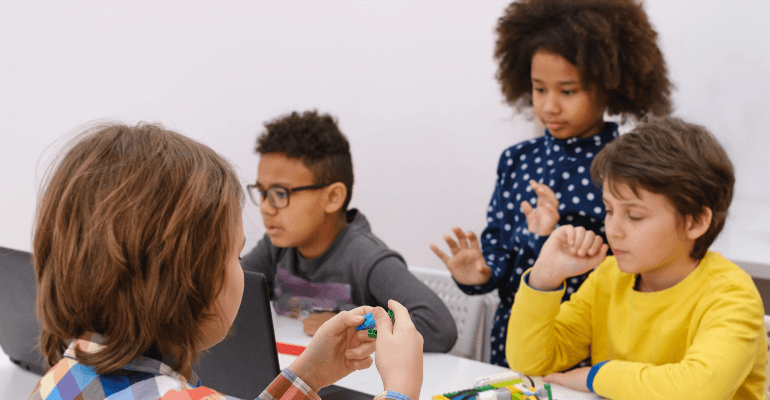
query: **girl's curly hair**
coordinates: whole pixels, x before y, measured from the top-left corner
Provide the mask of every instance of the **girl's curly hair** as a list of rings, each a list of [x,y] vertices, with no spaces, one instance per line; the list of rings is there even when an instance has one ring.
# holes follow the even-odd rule
[[[537,50],[544,50],[558,54],[577,67],[584,85],[605,95],[607,111],[610,115],[620,115],[624,119],[631,116],[641,119],[649,115],[668,115],[672,108],[670,96],[673,86],[667,76],[667,68],[662,54],[657,44],[657,34],[651,25],[641,4],[634,0],[522,0],[513,2],[507,7],[496,28],[498,37],[494,55],[498,63],[497,79],[500,83],[507,103],[519,110],[532,106],[531,61]]]

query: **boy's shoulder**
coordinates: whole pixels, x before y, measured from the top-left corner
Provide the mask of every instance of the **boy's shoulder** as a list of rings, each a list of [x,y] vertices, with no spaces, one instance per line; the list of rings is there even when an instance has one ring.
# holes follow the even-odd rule
[[[739,288],[754,292],[758,296],[760,296],[751,276],[736,264],[727,259],[718,252],[708,251],[697,268],[704,268],[703,272],[707,277],[705,280],[713,287],[725,287],[729,289],[735,289]]]
[[[372,232],[371,226],[363,213],[356,209],[351,209],[347,211],[348,222],[348,226],[340,235],[337,240],[328,251],[338,251],[343,253],[350,257],[360,257],[367,258],[380,255],[384,253],[397,253],[389,248],[381,239]]]

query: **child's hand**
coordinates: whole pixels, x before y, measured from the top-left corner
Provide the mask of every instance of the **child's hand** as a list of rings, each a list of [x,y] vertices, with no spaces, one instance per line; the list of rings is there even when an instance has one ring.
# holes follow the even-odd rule
[[[580,367],[564,373],[555,373],[549,374],[543,377],[543,381],[546,382],[560,385],[576,391],[589,392],[587,385],[587,378],[591,367]]]
[[[489,279],[491,275],[491,269],[484,260],[482,252],[477,238],[473,232],[468,232],[467,235],[459,228],[455,227],[453,230],[459,242],[455,242],[450,235],[445,235],[444,238],[450,249],[453,257],[449,257],[436,246],[432,243],[430,248],[445,264],[456,281],[462,284],[469,285],[478,285],[486,283]]]
[[[364,306],[348,311],[344,311],[331,318],[318,329],[310,343],[298,358],[288,367],[315,391],[332,384],[355,370],[365,369],[371,366],[373,362],[371,355],[375,349],[374,339],[369,338],[365,330],[356,331],[356,327],[365,321],[364,315],[373,311],[372,307]]]
[[[603,243],[603,239],[592,231],[588,231],[582,227],[574,227],[570,225],[563,225],[554,231],[546,241],[532,270],[529,277],[529,283],[531,287],[541,290],[554,290],[560,286],[564,280],[570,277],[580,275],[591,270],[603,261],[606,256],[609,246]]]
[[[558,210],[559,202],[550,187],[544,184],[537,183],[534,179],[528,182],[537,195],[537,205],[534,209],[528,200],[521,203],[521,208],[527,220],[528,230],[533,233],[543,236],[547,236],[551,234],[559,220],[559,215]]]
[[[373,313],[377,329],[376,350],[375,362],[383,382],[384,389],[388,391],[395,391],[408,396],[412,399],[419,399],[420,390],[423,378],[423,337],[416,329],[410,317],[406,308],[394,300],[389,300],[388,307],[393,311],[395,324],[392,323],[387,313],[381,308],[377,307]]]
[[[322,325],[337,314],[334,312],[321,312],[311,314],[303,320],[303,329],[304,333],[312,337]]]

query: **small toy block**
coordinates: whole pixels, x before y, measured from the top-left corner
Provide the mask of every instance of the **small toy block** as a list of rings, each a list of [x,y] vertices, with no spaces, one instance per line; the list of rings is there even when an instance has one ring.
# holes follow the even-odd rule
[[[367,313],[365,316],[365,320],[361,325],[357,326],[356,330],[359,331],[361,330],[374,328],[376,325],[372,313]]]
[[[376,327],[376,323],[375,322],[372,313],[368,313],[364,316],[365,318],[365,322],[355,328],[358,331],[366,329],[371,329]],[[394,315],[392,311],[393,310],[388,310],[388,314],[393,322],[394,322]]]
[[[368,337],[376,339],[377,337],[377,330],[375,329],[368,329],[367,331]]]

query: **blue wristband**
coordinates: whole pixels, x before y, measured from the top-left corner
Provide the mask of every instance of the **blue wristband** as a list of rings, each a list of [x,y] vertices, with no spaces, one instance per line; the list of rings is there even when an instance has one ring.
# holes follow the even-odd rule
[[[601,367],[609,361],[610,360],[607,360],[600,362],[592,366],[587,377],[587,382],[586,380],[587,387],[592,393],[596,393],[595,392],[593,388],[593,382],[596,375]]]
[[[384,391],[374,397],[374,400],[388,399],[401,400],[412,400],[411,398],[398,392],[392,391]]]

